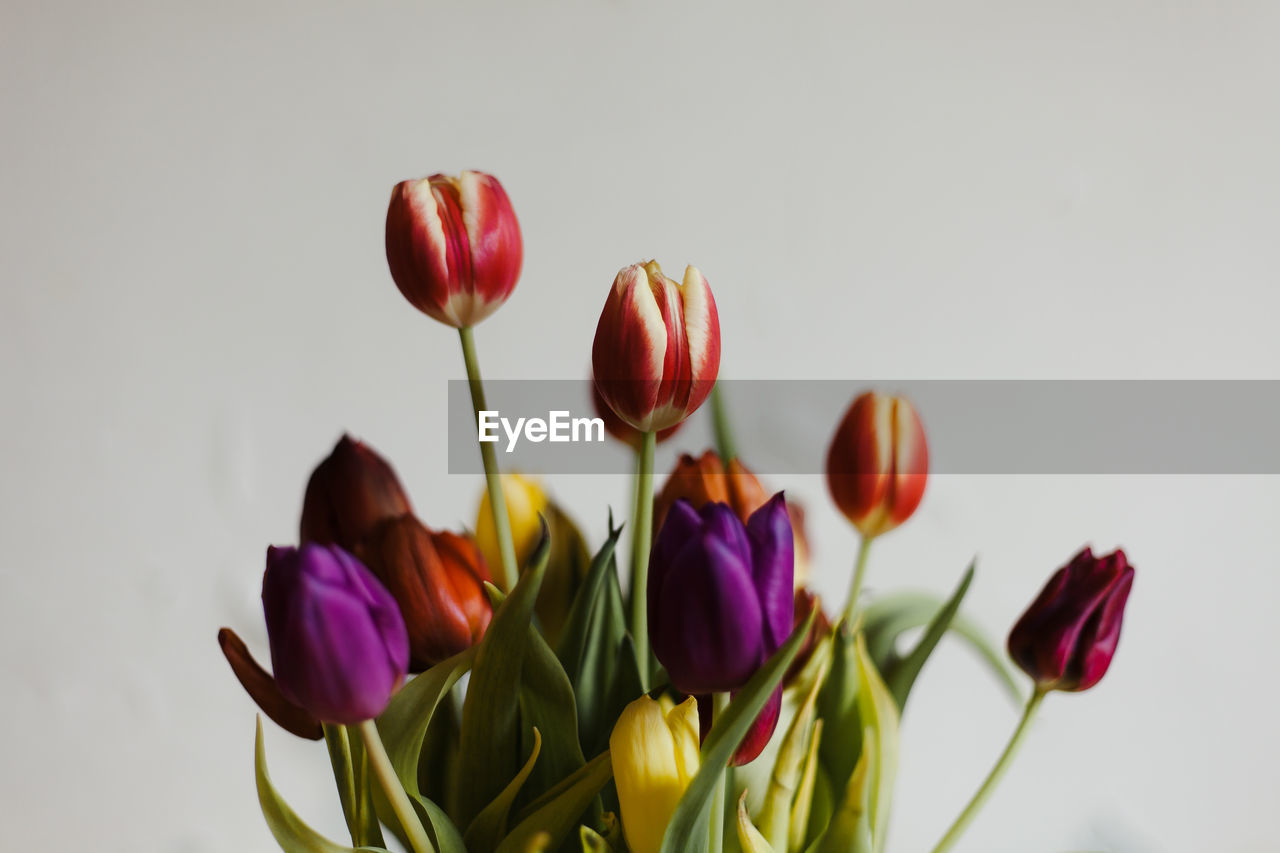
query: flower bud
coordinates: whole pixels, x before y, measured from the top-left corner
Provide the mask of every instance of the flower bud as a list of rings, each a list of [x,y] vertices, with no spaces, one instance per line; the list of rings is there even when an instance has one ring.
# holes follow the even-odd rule
[[[436,173],[428,178],[401,182],[393,190],[386,221],[386,254],[392,277],[400,291],[410,303],[437,321],[458,328],[473,326],[488,316],[505,302],[517,283],[523,260],[522,241],[519,226],[508,196],[497,179],[485,173],[464,170],[457,178]]]
[[[1135,574],[1122,549],[1096,559],[1087,547],[1053,575],[1038,597],[1013,627],[1008,639],[1010,657],[1036,682],[1038,690],[1083,691],[1095,685],[1107,671],[1117,648],[1125,607]]]
[[[686,501],[678,500],[670,511],[652,550],[648,591],[648,619],[654,654],[667,670],[673,687],[686,694],[726,692],[739,689],[791,633],[793,613],[793,536],[782,492],[750,516],[745,527],[728,505],[714,502],[697,511]]]
[[[606,430],[612,437],[638,451],[645,435],[621,419],[609,406],[601,395],[593,379],[591,385],[592,402],[595,413],[603,422]],[[656,443],[660,444],[677,432],[684,422],[680,423],[658,432],[656,436]]]
[[[659,853],[664,834],[678,803],[699,768],[699,733],[696,701],[691,697],[677,706],[666,696],[656,701],[648,696],[642,696],[625,707],[615,725],[610,738],[610,754],[621,812],[624,836],[631,853]]]
[[[356,558],[339,547],[307,544],[299,548],[269,547],[262,596],[276,683],[285,697],[321,721],[351,726],[380,715],[406,675],[409,653],[405,624],[391,594]]]
[[[665,276],[656,261],[628,266],[618,273],[601,315],[596,332],[592,351],[594,381],[603,399],[619,418],[641,432],[661,431],[679,424],[703,403],[715,384],[720,360],[720,332],[715,303],[705,277],[694,267],[687,267],[682,285]]]
[[[907,399],[867,391],[855,399],[841,421],[829,447],[826,466],[829,490],[837,506],[864,537],[874,537],[893,529],[910,517],[922,499],[927,478],[928,455],[924,432],[918,416]]]
[[[336,544],[350,552],[379,522],[412,512],[409,500],[391,466],[374,449],[344,434],[329,456],[314,469],[306,488],[300,524],[300,542],[325,545]]]
[[[477,546],[469,537],[445,531],[432,531],[410,514],[381,524],[366,540],[358,552],[369,568],[385,585],[398,604],[408,632],[412,671],[419,672],[470,647],[482,637],[492,617],[492,608],[482,584],[491,578]]]

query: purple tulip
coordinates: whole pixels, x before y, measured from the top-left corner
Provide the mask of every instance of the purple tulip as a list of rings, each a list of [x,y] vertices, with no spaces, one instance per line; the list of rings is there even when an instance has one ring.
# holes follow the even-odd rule
[[[1013,627],[1008,640],[1008,650],[1014,661],[1035,680],[1038,690],[1083,691],[1095,685],[1105,674],[1115,653],[1120,635],[1124,609],[1133,582],[1134,572],[1121,549],[1096,559],[1087,546],[1066,566],[1056,572],[1037,598]]]
[[[390,593],[364,565],[340,547],[305,544],[301,548],[269,547],[262,594],[275,679],[284,696],[322,721],[353,725],[380,715],[406,675],[409,659],[408,635],[399,608]]]
[[[793,533],[783,494],[778,493],[743,524],[729,506],[721,503],[706,504],[699,512],[683,499],[673,505],[654,544],[649,571],[648,618],[654,653],[668,671],[673,687],[687,694],[700,694],[738,690],[787,638],[793,622]]]

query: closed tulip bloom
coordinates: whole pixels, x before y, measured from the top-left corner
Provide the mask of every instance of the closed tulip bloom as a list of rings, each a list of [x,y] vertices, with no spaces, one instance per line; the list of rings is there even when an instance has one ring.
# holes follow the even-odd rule
[[[314,469],[306,488],[300,526],[300,541],[304,543],[336,544],[350,551],[382,521],[412,512],[409,500],[390,464],[368,445],[344,435],[327,458]]]
[[[793,538],[784,498],[780,492],[748,518],[745,527],[728,505],[714,502],[697,511],[685,500],[675,502],[653,547],[649,571],[648,604],[649,629],[655,655],[666,668],[673,686],[686,695],[738,690],[790,634],[793,616]]]
[[[492,617],[492,607],[482,585],[491,577],[475,543],[468,537],[446,531],[432,531],[410,514],[381,524],[366,540],[358,552],[370,569],[385,585],[398,604],[407,629],[411,654],[410,671],[421,671],[470,647],[482,637]]]
[[[829,447],[826,466],[829,489],[836,505],[864,537],[874,537],[893,529],[909,518],[923,497],[928,472],[928,451],[923,428],[915,410],[906,399],[868,391],[856,398],[842,419]]]
[[[601,315],[596,332],[592,352],[594,380],[602,398],[622,420],[641,432],[661,431],[678,425],[703,403],[715,384],[720,360],[720,332],[715,302],[706,280],[696,268],[687,266],[682,285],[665,276],[656,261],[628,266],[618,273]]]
[[[1067,565],[1056,572],[1037,598],[1014,626],[1008,638],[1008,650],[1012,658],[1035,682],[1039,690],[1083,691],[1095,685],[1106,673],[1115,654],[1121,630],[1124,610],[1133,582],[1134,571],[1122,549],[1097,558],[1087,546]]]
[[[339,547],[307,544],[299,548],[275,547],[268,549],[262,596],[275,679],[283,695],[321,721],[354,726],[381,713],[406,676],[409,655],[407,634],[401,613],[390,593],[356,558]]]
[[[648,696],[642,696],[625,707],[615,725],[610,738],[610,755],[621,811],[624,836],[632,853],[656,853],[660,850],[663,836],[678,803],[699,768],[699,735],[697,706],[692,696],[678,706],[665,696],[656,701]]]
[[[492,175],[466,170],[457,177],[438,174],[423,179],[400,182],[393,190],[386,221],[386,252],[392,278],[409,303],[440,322],[456,328],[471,327],[487,317],[505,302],[517,283],[523,260],[522,238],[514,210],[501,184]]]

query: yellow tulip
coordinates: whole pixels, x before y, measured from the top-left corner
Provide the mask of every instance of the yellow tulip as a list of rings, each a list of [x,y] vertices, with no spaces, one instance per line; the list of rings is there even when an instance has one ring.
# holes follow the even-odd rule
[[[699,724],[696,701],[692,696],[678,706],[665,696],[657,701],[643,695],[626,707],[616,723],[610,738],[611,757],[621,810],[624,836],[632,853],[658,853],[665,831],[678,803],[699,768]]]
[[[507,507],[518,565],[522,568],[537,545],[540,534],[539,515],[545,513],[548,502],[546,495],[535,481],[517,474],[501,475],[502,488]],[[478,510],[475,527],[475,538],[487,565],[493,568],[501,566],[501,559],[488,492],[484,490]]]

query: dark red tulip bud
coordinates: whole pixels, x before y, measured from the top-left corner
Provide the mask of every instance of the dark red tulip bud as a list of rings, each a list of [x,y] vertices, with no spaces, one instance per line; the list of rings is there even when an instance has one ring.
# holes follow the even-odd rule
[[[758,757],[772,738],[780,718],[784,688],[780,685],[770,696],[731,758],[729,764],[734,767],[746,765]],[[699,715],[700,737],[703,742],[709,734],[713,721],[713,697],[709,694],[696,696]]]
[[[290,733],[311,740],[320,740],[323,736],[322,725],[312,714],[284,696],[274,678],[255,661],[241,638],[232,629],[224,627],[218,631],[218,644],[236,676],[248,694],[268,717]]]
[[[314,469],[306,489],[300,527],[301,543],[336,544],[350,551],[382,521],[413,512],[409,500],[390,464],[369,446],[344,434],[327,458]]]
[[[475,543],[470,537],[443,531],[432,531],[411,515],[406,515],[383,523],[364,542],[357,552],[369,568],[386,586],[398,604],[408,630],[411,655],[410,671],[421,671],[468,648],[482,637],[492,616],[492,609],[482,584],[492,579]]]
[[[1121,549],[1096,559],[1087,546],[1066,566],[1056,572],[1037,598],[1013,627],[1008,640],[1008,649],[1012,658],[1036,683],[1039,690],[1083,691],[1095,685],[1105,674],[1115,653],[1121,630],[1124,608],[1133,582],[1134,572]]]

